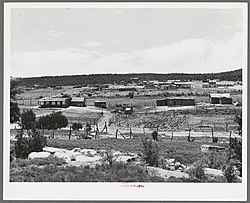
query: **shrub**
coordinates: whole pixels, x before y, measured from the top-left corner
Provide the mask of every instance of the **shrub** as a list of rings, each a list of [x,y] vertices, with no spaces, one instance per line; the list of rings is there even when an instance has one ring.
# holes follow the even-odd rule
[[[158,135],[157,131],[154,130],[152,133],[152,138],[157,141],[158,141]]]
[[[108,167],[112,167],[117,158],[114,156],[112,150],[109,149],[107,150],[102,153],[101,152],[102,159],[102,163],[105,164],[103,165],[108,164]]]
[[[77,122],[76,122],[72,124],[72,129],[75,130],[80,131],[78,130],[83,128],[81,127],[83,127],[81,123]]]
[[[232,183],[232,182],[236,182],[238,178],[237,170],[232,161],[230,161],[229,164],[226,165],[223,171],[223,173],[225,176],[227,180],[227,182]]]
[[[29,157],[27,156],[32,152],[39,152],[43,150],[43,147],[45,147],[47,141],[46,138],[37,131],[34,128],[31,135],[27,137],[24,137],[23,132],[23,131],[17,134],[16,139],[17,137],[17,141],[15,143],[14,147],[14,151],[16,158],[20,158],[24,159]]]
[[[209,151],[211,152],[207,152],[202,159],[203,162],[206,167],[216,169],[222,169],[228,162],[230,157],[229,156],[228,152],[223,152]]]
[[[242,143],[240,139],[235,138],[231,138],[230,142],[230,146],[229,146],[230,148],[231,158],[236,159],[237,159],[242,162]]]
[[[202,162],[203,161],[199,161],[195,163],[194,164],[194,165],[189,168],[186,172],[189,174],[190,178],[194,180],[196,182],[205,182],[206,177],[205,175],[204,166]]]
[[[36,119],[36,116],[32,109],[27,109],[29,110],[24,110],[21,115],[21,125],[23,129],[32,129],[32,127],[34,127]]]
[[[225,176],[213,175],[208,174],[210,175],[206,175],[206,181],[204,182],[219,183],[226,183],[227,181],[227,180]]]
[[[150,139],[144,138],[146,139],[142,139],[143,148],[142,151],[143,156],[142,157],[145,162],[150,166],[158,166],[159,164],[159,151],[160,151],[156,143],[152,143],[154,142]]]

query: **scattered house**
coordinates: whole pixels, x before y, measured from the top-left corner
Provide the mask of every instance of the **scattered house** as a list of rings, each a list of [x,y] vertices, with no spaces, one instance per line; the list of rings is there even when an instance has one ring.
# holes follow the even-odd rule
[[[174,83],[178,88],[189,89],[191,88],[191,83],[189,82],[174,82]]]
[[[210,103],[213,104],[230,104],[234,103],[232,101],[232,99],[229,93],[225,93],[223,94],[211,94],[209,95],[210,99]]]
[[[118,89],[118,91],[136,91],[136,88],[133,86],[120,86]]]
[[[140,80],[138,77],[133,77],[135,78],[130,78],[131,82],[138,84]]]
[[[203,81],[202,86],[202,88],[216,88],[217,86],[217,81],[215,80],[205,80],[207,81]]]
[[[202,86],[202,88],[216,88],[217,86],[217,80],[206,80],[208,81],[203,81]]]
[[[175,98],[170,98],[160,99],[156,101],[157,106],[193,106],[195,105],[195,101],[194,98],[177,97]]]
[[[170,90],[177,89],[177,85],[176,85],[172,83],[168,84],[164,84],[160,85],[159,89],[162,90]]]
[[[107,108],[107,106],[106,101],[95,101],[94,104],[95,107],[103,108]]]
[[[150,82],[149,80],[146,86],[148,88],[154,88],[159,86],[160,82],[157,80],[151,80]]]
[[[69,106],[70,106],[70,102],[71,98],[67,97],[69,98],[42,98],[38,100],[39,107],[42,108],[47,108],[54,107],[65,108]]]
[[[221,82],[217,82],[217,86],[220,87],[225,87],[234,86],[235,84],[235,82],[231,81],[219,81]]]
[[[70,106],[87,107],[86,106],[86,99],[82,97],[73,97],[70,102]]]

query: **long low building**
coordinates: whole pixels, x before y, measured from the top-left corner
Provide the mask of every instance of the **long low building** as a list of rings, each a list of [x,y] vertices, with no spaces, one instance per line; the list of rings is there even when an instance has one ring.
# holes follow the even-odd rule
[[[74,106],[85,107],[86,105],[85,98],[78,97],[72,98],[68,97],[66,98],[57,97],[53,98],[45,98],[39,99],[38,103],[40,108],[52,108],[50,107],[59,108],[65,108],[70,106]]]
[[[94,104],[95,107],[103,108],[107,108],[107,105],[106,101],[95,101]]]
[[[174,97],[170,98],[160,99],[156,101],[157,106],[193,106],[195,105],[195,101],[194,98],[177,97],[173,98]]]
[[[40,98],[38,102],[39,106],[39,107],[43,108],[58,107],[66,108],[66,107],[70,106],[70,102],[71,98],[42,98],[41,100]]]

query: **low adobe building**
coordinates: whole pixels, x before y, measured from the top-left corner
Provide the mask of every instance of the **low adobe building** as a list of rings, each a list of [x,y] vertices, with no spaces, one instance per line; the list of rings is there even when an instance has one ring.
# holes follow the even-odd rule
[[[173,98],[170,98],[160,99],[156,101],[157,106],[193,106],[195,105],[195,101],[194,98],[177,97]]]
[[[106,101],[95,101],[94,104],[95,107],[103,108],[107,108],[107,105]]]
[[[87,107],[86,106],[86,99],[82,97],[73,97],[70,102],[70,106]]]
[[[222,94],[211,94],[209,95],[210,99],[210,103],[213,104],[232,104],[233,102],[231,97],[229,93],[226,93]]]
[[[47,108],[54,107],[61,108],[65,108],[69,106],[70,106],[70,102],[71,98],[41,98],[43,99],[39,99],[38,102],[40,108]]]

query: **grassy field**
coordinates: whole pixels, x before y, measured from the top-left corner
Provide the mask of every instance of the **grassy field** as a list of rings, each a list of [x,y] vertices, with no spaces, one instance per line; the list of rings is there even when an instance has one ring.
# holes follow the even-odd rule
[[[155,142],[158,146],[160,150],[160,154],[165,158],[174,158],[184,164],[191,164],[196,161],[200,160],[203,155],[201,151],[201,145],[206,144],[212,144],[211,138],[204,137],[196,138],[194,142],[187,142],[187,137],[176,137],[172,142],[168,139],[160,139],[159,141]],[[111,138],[107,139],[88,140],[48,140],[47,145],[51,147],[61,148],[65,148],[70,150],[75,148],[79,148],[84,149],[82,148],[97,149],[111,149],[119,151],[126,153],[137,153],[141,152],[142,146],[142,135],[138,135],[137,138],[131,139],[115,139]],[[224,142],[215,144],[221,146],[226,146],[227,139],[221,138],[218,142]]]

